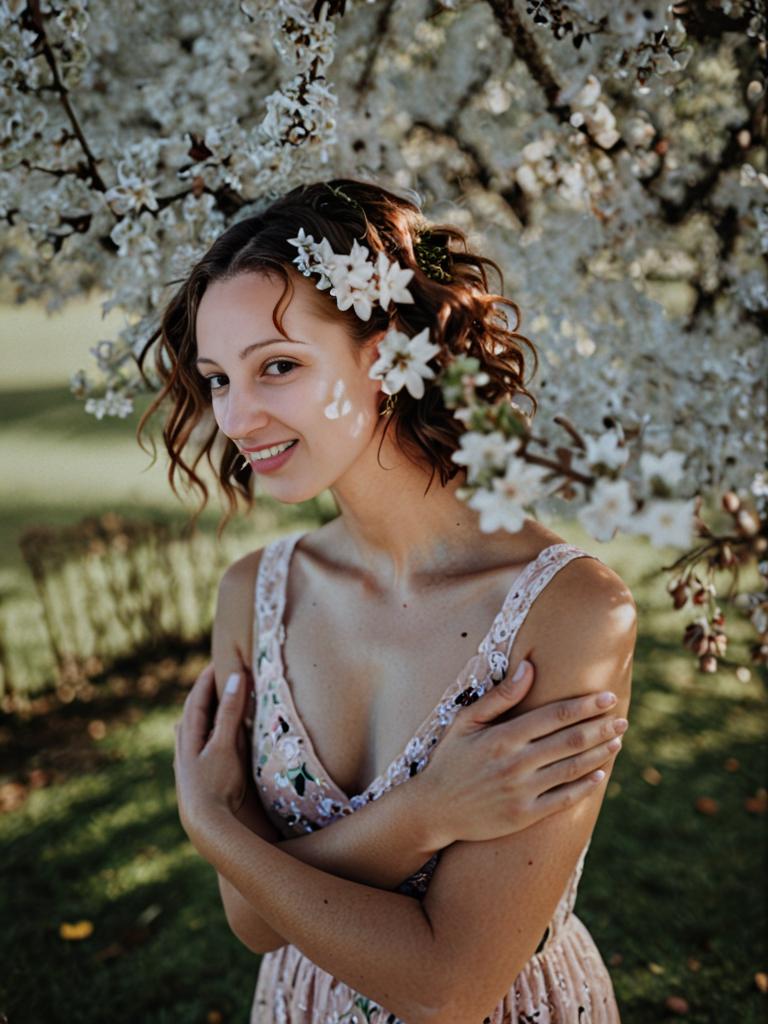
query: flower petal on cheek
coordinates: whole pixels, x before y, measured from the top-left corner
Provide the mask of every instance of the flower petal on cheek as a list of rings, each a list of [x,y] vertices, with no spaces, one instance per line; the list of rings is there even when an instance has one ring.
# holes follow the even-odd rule
[[[333,389],[334,401],[325,407],[324,414],[328,419],[336,419],[348,415],[352,409],[352,403],[343,397],[346,385],[342,379],[338,379],[335,384]]]

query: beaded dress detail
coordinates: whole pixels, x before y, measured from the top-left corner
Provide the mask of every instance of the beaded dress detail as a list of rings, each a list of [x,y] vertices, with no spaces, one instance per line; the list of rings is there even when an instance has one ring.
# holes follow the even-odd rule
[[[252,741],[253,775],[267,816],[286,839],[319,829],[350,813],[421,771],[459,708],[475,700],[506,675],[512,644],[534,600],[558,571],[576,557],[595,557],[569,544],[555,544],[543,550],[516,578],[485,637],[453,683],[398,756],[361,794],[347,796],[326,772],[296,710],[285,675],[282,650],[285,637],[283,619],[288,571],[293,548],[304,532],[296,532],[269,544],[262,553],[256,584],[255,601],[257,649],[253,653],[256,704]],[[539,946],[490,1016],[469,1024],[621,1024],[609,973],[588,930],[572,910],[589,845],[587,841]],[[251,1012],[251,1024],[408,1024],[313,963],[291,944],[263,955]],[[423,900],[439,860],[439,852],[398,887],[397,891]]]

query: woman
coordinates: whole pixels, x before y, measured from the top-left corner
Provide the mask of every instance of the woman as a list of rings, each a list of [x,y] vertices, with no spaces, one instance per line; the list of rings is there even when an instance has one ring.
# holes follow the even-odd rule
[[[480,360],[487,399],[525,394],[523,337],[498,316],[499,303],[516,304],[488,292],[483,258],[469,252],[460,230],[427,226],[416,204],[370,182],[339,179],[294,189],[260,215],[235,224],[216,241],[179,290],[163,317],[157,366],[166,384],[156,403],[172,401],[164,435],[174,471],[205,489],[194,468],[206,453],[233,511],[240,495],[250,501],[254,477],[271,497],[293,505],[331,488],[340,516],[318,529],[282,538],[231,565],[221,583],[213,637],[213,663],[191,689],[177,730],[175,768],[181,822],[195,846],[217,871],[226,916],[235,934],[262,958],[252,1022],[440,1022],[615,1024],[619,1019],[608,973],[588,930],[572,912],[579,877],[626,720],[635,637],[635,603],[613,571],[529,518],[518,532],[481,532],[477,514],[457,493],[467,476],[454,458],[463,428],[430,381],[447,353],[464,352]],[[200,437],[209,408],[215,419],[191,463],[181,455],[191,438]],[[392,337],[418,359],[393,361]],[[248,695],[256,699],[248,736]]]

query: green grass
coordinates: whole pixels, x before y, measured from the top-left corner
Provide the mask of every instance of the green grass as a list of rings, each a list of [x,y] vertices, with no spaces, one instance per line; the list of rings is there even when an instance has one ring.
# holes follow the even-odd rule
[[[205,1020],[207,1010],[219,1009],[226,1020],[246,1019],[249,989],[255,984],[259,961],[231,936],[218,900],[214,873],[196,854],[178,825],[172,775],[172,723],[178,716],[181,693],[172,693],[144,708],[137,704],[122,708],[99,743],[89,740],[85,727],[90,716],[81,712],[66,716],[68,759],[58,747],[31,757],[28,766],[53,759],[62,780],[32,793],[22,810],[6,814],[2,819],[3,938],[0,1006],[12,1024],[141,1021],[167,1024]],[[61,922],[92,921],[94,932],[84,941],[64,941],[58,936]]]
[[[204,1024],[213,1010],[226,1022],[246,1022],[259,962],[228,932],[212,869],[196,855],[177,822],[172,771],[173,730],[187,686],[206,656],[170,654],[156,664],[118,664],[82,699],[27,719],[0,718],[0,795],[20,794],[20,806],[0,816],[0,1011],[11,1024]],[[730,666],[715,676],[699,676],[679,641],[688,614],[672,614],[658,569],[671,557],[632,537],[600,546],[568,523],[552,527],[614,567],[631,587],[640,607],[640,623],[630,723],[588,855],[576,906],[610,968],[624,1024],[680,1021],[663,1007],[668,995],[686,998],[689,1024],[757,1024],[765,1019],[768,997],[756,990],[754,974],[768,969],[764,868],[766,861],[765,817],[747,812],[743,802],[766,784],[766,711],[764,674],[741,683]],[[29,524],[65,525],[94,512],[116,510],[132,515],[185,516],[168,492],[162,465],[143,473],[148,461],[135,446],[131,422],[94,422],[67,393],[62,373],[88,361],[62,355],[62,338],[109,337],[83,309],[50,321],[7,310],[5,391],[0,396],[3,488],[0,492],[0,597],[16,611],[19,629],[36,614],[31,583],[15,546],[20,531]],[[58,927],[82,920],[91,921],[93,933],[81,941],[64,941]],[[744,661],[747,630],[734,629],[733,662]],[[699,796],[715,800],[718,812],[710,816],[695,809]],[[35,352],[15,340],[35,336]]]

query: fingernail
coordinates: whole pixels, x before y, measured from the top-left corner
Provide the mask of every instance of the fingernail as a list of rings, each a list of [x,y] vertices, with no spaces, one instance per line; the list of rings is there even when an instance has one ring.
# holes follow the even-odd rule
[[[517,682],[521,680],[524,674],[529,663],[525,660],[523,660],[518,667],[512,679],[513,682]]]
[[[231,673],[227,680],[225,688],[225,693],[230,695],[236,693],[239,682],[239,673]]]
[[[598,706],[603,707],[611,706],[616,700],[616,696],[611,692],[602,692],[597,698],[596,702]]]

